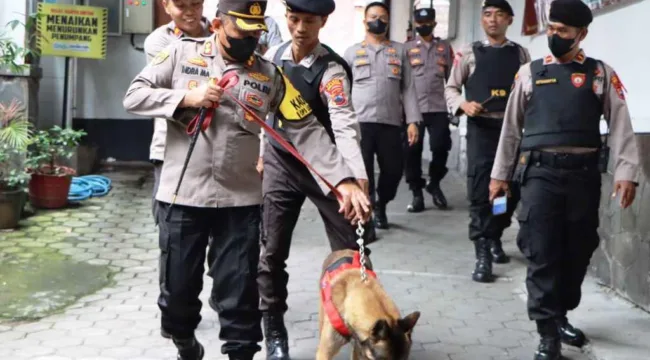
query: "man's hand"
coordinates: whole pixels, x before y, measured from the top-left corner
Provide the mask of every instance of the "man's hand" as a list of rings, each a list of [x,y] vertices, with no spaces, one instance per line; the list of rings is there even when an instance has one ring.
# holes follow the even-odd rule
[[[259,157],[258,160],[256,167],[256,169],[262,179],[263,176],[263,168],[264,170],[263,163],[263,158],[261,157]]]
[[[409,146],[412,146],[417,143],[419,135],[419,131],[418,126],[416,123],[410,123],[407,129],[408,140]]]
[[[480,113],[484,111],[483,107],[480,103],[472,101],[473,102],[463,102],[460,106],[460,107],[468,116],[473,117],[480,115]]]
[[[489,201],[493,203],[493,200],[503,194],[506,194],[509,198],[511,195],[509,185],[510,184],[506,181],[494,179],[491,179],[489,186]]]
[[[612,198],[615,198],[620,193],[620,205],[622,209],[628,208],[633,202],[635,197],[636,191],[636,185],[630,181],[626,181],[616,181],[613,194],[612,193]]]
[[[181,103],[181,107],[190,108],[199,108],[203,107],[210,108],[219,103],[224,90],[220,86],[209,84],[204,84],[203,86],[192,89],[187,92]]]
[[[368,197],[359,186],[356,182],[344,181],[339,184],[336,188],[342,195],[343,199],[339,201],[340,206],[339,213],[343,213],[347,220],[351,220],[351,224],[355,225],[360,221],[365,224],[369,218],[371,213],[370,206],[370,202]]]

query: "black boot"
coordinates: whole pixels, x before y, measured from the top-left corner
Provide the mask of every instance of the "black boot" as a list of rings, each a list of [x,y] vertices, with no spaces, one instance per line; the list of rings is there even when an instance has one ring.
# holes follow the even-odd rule
[[[573,327],[568,321],[567,317],[563,317],[556,320],[556,322],[561,341],[565,344],[573,346],[580,348],[584,346],[587,341],[586,337],[583,332],[579,329]]]
[[[502,243],[500,239],[494,239],[491,243],[491,251],[493,258],[494,263],[500,264],[504,264],[509,263],[510,259],[505,253],[502,247]]]
[[[161,328],[160,332],[162,337],[166,339],[170,339],[172,338],[171,334],[170,334],[161,327]]]
[[[178,350],[177,360],[202,360],[204,356],[204,348],[198,341],[195,337],[188,339],[172,339],[174,343]]]
[[[267,356],[267,360],[290,360],[288,345],[288,335],[283,319],[283,315],[279,313],[263,312],[263,318]]]
[[[535,354],[534,360],[562,360],[560,336],[555,320],[551,319],[546,320],[537,320],[537,326],[538,332],[540,335],[540,343]]]
[[[429,182],[426,187],[427,192],[432,195],[434,205],[440,210],[444,210],[448,209],[448,205],[447,200],[445,196],[440,187],[439,182]]]
[[[381,229],[388,229],[388,222],[386,212],[386,205],[378,201],[375,206],[374,209],[374,220],[376,228]]]
[[[407,207],[407,211],[411,213],[418,213],[423,211],[424,209],[424,199],[422,189],[414,189],[413,191],[412,189],[413,197],[412,202]]]
[[[254,354],[243,353],[239,354],[229,354],[229,360],[253,360],[254,356]]]
[[[475,269],[472,275],[472,279],[477,282],[487,283],[489,282],[493,282],[494,278],[492,272],[492,255],[490,251],[490,240],[482,238],[481,239],[474,241],[476,257],[477,261],[476,262]]]

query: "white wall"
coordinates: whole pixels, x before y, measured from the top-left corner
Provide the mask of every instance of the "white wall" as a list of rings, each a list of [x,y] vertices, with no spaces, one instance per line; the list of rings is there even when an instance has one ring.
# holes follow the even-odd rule
[[[604,61],[615,69],[628,91],[626,95],[633,121],[634,130],[638,132],[650,132],[650,108],[646,105],[650,98],[650,73],[647,69],[650,55],[649,41],[643,31],[647,16],[650,12],[650,1],[644,0],[604,13],[596,13],[589,29],[589,33],[582,45],[587,55]],[[539,58],[549,54],[546,37],[542,34],[534,37],[521,36],[522,21],[524,6],[524,1],[510,1],[516,14],[515,20],[508,33],[510,39],[528,48],[533,58]]]

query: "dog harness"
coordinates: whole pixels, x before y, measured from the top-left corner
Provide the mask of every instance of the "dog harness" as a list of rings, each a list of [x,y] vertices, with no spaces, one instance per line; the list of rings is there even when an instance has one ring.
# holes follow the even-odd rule
[[[338,275],[344,271],[352,269],[360,269],[361,267],[359,251],[356,251],[353,257],[343,257],[338,260],[326,268],[325,272],[321,281],[321,299],[325,313],[329,319],[335,330],[348,339],[351,335],[351,334],[342,317],[332,301],[332,290],[331,283]],[[369,276],[376,278],[376,274],[372,270],[368,269],[366,271]]]

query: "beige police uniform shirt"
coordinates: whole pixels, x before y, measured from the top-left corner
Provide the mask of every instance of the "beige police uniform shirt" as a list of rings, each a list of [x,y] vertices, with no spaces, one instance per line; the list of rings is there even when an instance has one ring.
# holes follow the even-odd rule
[[[239,77],[238,83],[228,91],[263,119],[269,113],[275,113],[283,120],[288,137],[307,161],[335,186],[345,179],[353,177],[341,154],[333,144],[324,128],[312,114],[311,108],[276,66],[256,54],[245,64],[227,62],[218,52],[215,36],[207,38],[185,38],[175,42],[159,53],[156,57],[132,82],[125,96],[123,103],[127,111],[138,115],[168,119],[166,153],[156,200],[170,203],[192,138],[186,133],[186,125],[198,113],[198,109],[178,108],[181,102],[190,89],[222,77],[225,71],[235,71]],[[259,148],[260,126],[224,93],[208,129],[199,137],[177,198],[176,204],[198,207],[233,207],[258,205],[262,203],[261,180],[256,170]],[[319,184],[326,195],[330,190],[319,179]]]
[[[408,124],[422,122],[422,116],[419,110],[416,90],[412,77],[412,69],[407,57],[404,44],[386,40],[383,44],[377,45],[370,44],[365,41],[354,45],[346,50],[344,57],[352,69],[353,79],[352,103],[356,111],[359,122],[370,123],[379,123],[397,126],[403,126],[403,110]]]
[[[148,64],[162,50],[174,41],[186,36],[173,21],[156,29],[145,39],[144,48]],[[154,131],[150,147],[150,159],[155,160],[164,161],[164,156],[166,132],[167,124],[165,119],[157,118],[154,121]],[[206,37],[211,34],[209,21],[203,17],[202,23],[205,30],[203,36]]]
[[[412,75],[416,90],[420,112],[423,113],[448,112],[444,91],[446,82],[450,76],[454,55],[454,51],[448,41],[439,38],[435,38],[430,42],[428,42],[418,35],[415,39],[405,43],[408,60],[412,68]]]
[[[623,85],[615,72],[609,65],[598,63],[593,83],[594,93],[604,102],[603,114],[608,123],[609,129],[608,141],[615,160],[614,165],[615,172],[614,177],[615,181],[624,180],[637,182],[639,163],[639,156],[628,108],[625,99]],[[511,180],[516,163],[516,159],[521,141],[527,104],[531,97],[533,88],[531,65],[527,63],[521,67],[515,79],[510,97],[508,102],[494,166],[490,177],[500,180]],[[554,149],[544,149],[550,151],[575,152],[584,152],[585,148],[570,148]],[[583,63],[586,57],[582,49],[573,61]],[[544,64],[558,63],[551,54],[544,58]]]
[[[476,68],[476,59],[472,48],[473,42],[464,46],[461,50],[456,53],[453,64],[450,76],[445,88],[445,96],[448,107],[454,116],[460,116],[464,114],[463,110],[460,107],[466,100],[462,92],[463,87]],[[531,61],[530,55],[527,49],[520,46],[520,61],[522,65]],[[489,118],[500,119],[504,117],[504,112],[492,112],[490,113],[482,113],[480,116]],[[504,43],[500,45],[491,45],[486,39],[483,43],[484,47],[492,46],[496,47],[517,46],[514,42],[508,40]]]
[[[345,159],[348,166],[354,174],[356,179],[368,179],[360,148],[360,128],[355,111],[352,105],[350,95],[351,85],[345,70],[340,64],[331,61],[325,71],[320,84],[321,94],[321,99],[328,107],[333,131],[337,147]],[[297,64],[310,69],[317,59],[330,54],[326,48],[319,44]],[[294,63],[291,46],[287,46],[280,59]],[[264,57],[271,62],[281,45],[271,47]]]

